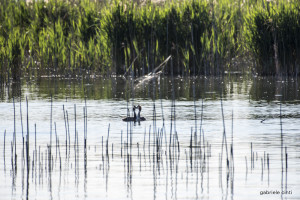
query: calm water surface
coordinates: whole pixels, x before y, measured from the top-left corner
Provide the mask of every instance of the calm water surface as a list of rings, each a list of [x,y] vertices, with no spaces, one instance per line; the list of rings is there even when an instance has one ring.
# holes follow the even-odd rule
[[[280,80],[273,78],[226,77],[222,79],[201,77],[195,78],[172,78],[164,77],[152,82],[144,82],[136,87],[136,83],[119,78],[102,78],[86,80],[54,79],[24,80],[19,84],[2,85],[0,92],[0,187],[1,199],[161,199],[300,199],[300,88],[296,79]],[[138,123],[126,123],[121,120],[128,114],[132,115],[132,105],[142,105],[141,115],[148,120]],[[29,135],[28,168],[26,157],[26,134]],[[84,143],[86,132],[86,149]],[[28,113],[26,104],[28,98]]]

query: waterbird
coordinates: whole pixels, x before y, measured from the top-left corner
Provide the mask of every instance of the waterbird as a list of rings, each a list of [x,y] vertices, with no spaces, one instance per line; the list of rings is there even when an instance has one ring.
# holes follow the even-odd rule
[[[128,122],[132,121],[136,121],[137,117],[135,111],[135,109],[138,107],[134,106],[133,108],[134,116],[132,117],[128,117],[121,119],[124,121]]]
[[[259,122],[262,123],[267,119],[263,119]]]
[[[137,121],[145,121],[146,120],[145,117],[141,117],[140,115],[142,108],[139,104],[137,107],[139,110],[138,114]]]

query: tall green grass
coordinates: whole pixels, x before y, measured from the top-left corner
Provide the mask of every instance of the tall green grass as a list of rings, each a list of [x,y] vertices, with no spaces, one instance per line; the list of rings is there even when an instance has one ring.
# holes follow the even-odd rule
[[[189,73],[191,71],[200,70],[200,63],[196,63],[196,59],[200,62],[205,51],[205,46],[203,41],[208,38],[211,33],[208,32],[210,24],[210,21],[207,4],[199,1],[190,2],[186,1],[181,3],[177,3],[167,4],[161,7],[151,4],[139,7],[135,4],[125,4],[118,2],[114,4],[106,16],[107,23],[105,25],[105,29],[112,47],[113,60],[118,73],[124,73],[126,69],[137,56],[137,59],[132,67],[137,75],[147,72],[152,71],[156,66],[170,55],[174,58],[174,74]],[[171,70],[170,68],[167,68],[167,72]],[[126,66],[121,68],[117,66]]]
[[[0,47],[1,71],[2,81],[8,78],[6,75],[12,75],[16,81],[23,71],[25,75],[32,76],[34,72],[38,75],[77,75],[90,73],[90,71],[102,71],[108,66],[110,66],[110,54],[108,53],[106,39],[103,31],[100,31],[102,14],[100,5],[87,1],[83,1],[76,3],[58,0],[50,0],[49,2],[39,1],[35,1],[26,4],[25,1],[1,1],[0,7],[1,11]]]
[[[249,48],[254,55],[257,64],[256,71],[261,75],[286,75],[290,76],[295,75],[299,75],[300,71],[300,40],[300,5],[299,1],[289,0],[291,1],[285,1],[264,1],[251,12],[248,12],[247,17],[247,22],[249,29],[247,33]]]
[[[242,70],[241,61],[254,60],[252,69],[261,75],[294,75],[299,74],[299,20],[300,13],[298,1],[289,1],[279,0],[275,1],[237,0],[221,0],[217,1],[207,0],[166,1],[159,4],[146,3],[141,5],[133,2],[116,0],[105,2],[91,1],[87,0],[77,1],[50,0],[46,2],[41,0],[31,2],[0,0],[0,59],[1,67],[0,74],[1,82],[6,82],[10,77],[16,80],[24,76],[40,76],[45,75],[68,76],[83,76],[93,74],[123,74],[130,71],[137,76],[150,72],[171,54],[173,58],[172,63],[165,68],[165,73],[172,73],[182,75],[221,75],[227,70]]]

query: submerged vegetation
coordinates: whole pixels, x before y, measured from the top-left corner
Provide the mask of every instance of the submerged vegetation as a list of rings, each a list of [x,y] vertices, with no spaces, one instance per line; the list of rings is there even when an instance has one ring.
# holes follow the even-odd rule
[[[5,82],[11,78],[18,80],[23,76],[35,76],[50,75],[65,76],[115,73],[122,74],[132,69],[132,75],[140,76],[150,72],[171,54],[173,62],[169,62],[164,72],[182,75],[188,74],[195,75],[221,75],[227,70],[238,70],[251,69],[261,75],[299,75],[299,53],[300,43],[298,35],[300,35],[300,1],[289,0],[266,1],[246,0],[231,0],[211,1],[207,0],[181,1],[164,1],[155,4],[150,2],[138,3],[127,1],[113,1],[105,2],[84,0],[80,1],[42,0],[28,2],[0,0],[0,82]]]

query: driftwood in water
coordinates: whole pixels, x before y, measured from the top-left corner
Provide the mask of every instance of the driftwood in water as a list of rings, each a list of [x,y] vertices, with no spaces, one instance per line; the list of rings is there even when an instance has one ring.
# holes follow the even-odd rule
[[[135,80],[136,84],[134,88],[136,89],[137,88],[144,83],[151,81],[152,79],[157,77],[162,73],[167,62],[172,58],[171,55],[169,56],[157,67],[152,71],[154,72],[151,72],[144,76],[140,77],[136,79]]]

